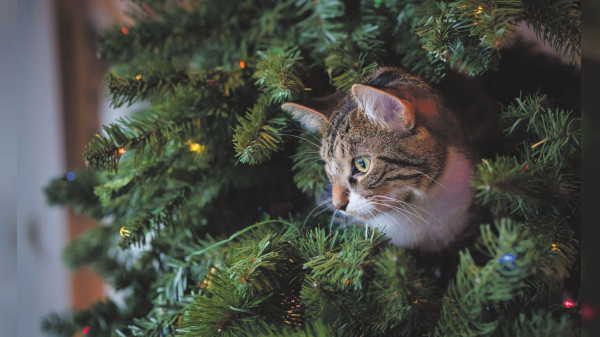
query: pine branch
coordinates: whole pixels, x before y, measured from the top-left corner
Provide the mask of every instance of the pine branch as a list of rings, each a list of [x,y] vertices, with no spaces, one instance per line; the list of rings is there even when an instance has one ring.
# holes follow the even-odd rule
[[[543,203],[540,197],[542,184],[536,178],[532,171],[526,169],[526,164],[518,162],[515,158],[502,157],[498,157],[492,161],[485,159],[478,166],[477,172],[472,176],[472,186],[477,190],[475,197],[478,203],[489,208],[496,215],[520,214],[523,215],[534,213]]]
[[[580,119],[573,116],[572,112],[556,108],[551,105],[546,96],[537,93],[524,98],[521,96],[508,106],[502,108],[502,121],[506,127],[504,131],[508,137],[525,139],[522,143],[526,148],[524,155],[535,160],[537,165],[551,166],[555,172],[560,172],[566,167],[572,167],[574,160],[578,160],[580,154],[581,124]]]
[[[305,15],[307,12],[309,16],[297,24],[297,29],[301,32],[298,41],[313,50],[313,54],[323,54],[329,46],[339,40],[344,35],[341,31],[343,25],[335,20],[342,17],[344,13],[344,4],[337,0],[301,0],[296,2],[296,6],[299,7],[298,15]]]
[[[116,26],[109,29],[99,38],[98,49],[98,54],[101,59],[113,61],[128,62],[133,61],[137,58],[146,58],[153,57],[168,58],[173,56],[182,55],[200,47],[205,40],[207,33],[215,25],[213,14],[218,11],[214,8],[219,6],[219,2],[212,2],[201,5],[187,6],[160,6],[156,4],[149,4],[152,6],[142,6],[146,13],[139,11],[132,13],[136,21],[134,26]]]
[[[528,26],[532,27],[537,37],[546,43],[560,55],[572,64],[578,62],[581,56],[581,10],[579,1],[571,0],[525,0],[525,6],[527,10],[526,19]]]
[[[304,192],[310,192],[315,198],[324,191],[328,181],[325,171],[320,159],[319,150],[320,138],[313,134],[306,132],[299,136],[299,143],[297,153],[293,159],[294,164],[292,169],[295,173],[293,178],[298,188]]]
[[[388,335],[391,330],[395,335],[408,336],[416,336],[432,329],[435,324],[441,290],[435,285],[432,277],[428,275],[428,271],[418,264],[417,260],[404,249],[396,247],[389,247],[376,259],[375,272],[373,279],[373,287],[369,292],[377,303],[380,311],[379,319],[372,321],[373,329],[381,335]]]
[[[181,190],[171,194],[158,208],[150,212],[143,211],[129,216],[124,226],[130,233],[128,237],[123,237],[118,245],[123,249],[127,248],[134,244],[139,245],[145,244],[147,235],[151,232],[155,235],[159,235],[163,227],[168,230],[172,230],[178,224],[183,223],[184,219],[184,215],[180,211],[185,202],[189,199],[191,192],[191,188],[182,188]]]
[[[256,79],[255,84],[259,85],[263,94],[269,96],[269,104],[276,103],[281,103],[299,99],[305,96],[305,88],[300,77],[299,72],[305,70],[301,63],[302,58],[298,49],[296,47],[286,50],[280,50],[277,52],[272,49],[270,49],[265,52],[258,52],[259,58],[257,65],[257,70],[254,75]]]
[[[182,91],[193,92],[202,97],[217,95],[228,96],[244,84],[241,70],[226,71],[222,70],[217,70],[205,72],[188,72],[181,68],[179,69],[171,63],[148,63],[147,67],[138,69],[138,71],[124,79],[115,73],[107,73],[107,87],[111,95],[111,107],[118,108],[125,104],[130,105],[139,100],[152,99],[164,99],[170,95],[174,95]]]
[[[354,36],[351,38],[342,39],[331,47],[329,54],[325,60],[326,67],[328,67],[328,72],[330,76],[334,76],[332,79],[333,84],[339,91],[346,92],[354,83],[362,83],[378,67],[377,58],[378,54],[381,53],[381,48],[382,42],[377,40],[367,42],[362,40],[365,48],[361,49],[357,44],[361,44],[361,38]]]
[[[412,73],[417,75],[429,82],[433,83],[437,83],[445,76],[446,66],[442,60],[423,48],[420,38],[416,31],[420,24],[421,19],[414,13],[418,3],[417,1],[400,1],[400,4],[396,4],[397,1],[385,0],[386,12],[393,14],[393,21],[394,23],[392,36],[394,40],[391,46],[387,47],[388,50],[394,50],[395,54],[399,55],[402,59],[401,64]]]
[[[247,112],[245,117],[238,117],[238,125],[234,131],[233,143],[239,162],[252,165],[259,164],[269,159],[273,153],[281,149],[282,137],[282,133],[286,124],[286,120],[284,116],[278,117],[270,117],[277,109],[268,105],[269,98],[265,95],[261,95],[254,107]]]
[[[86,148],[84,155],[87,165],[97,170],[117,171],[121,157],[125,152],[134,151],[133,165],[140,164],[145,157],[155,158],[164,151],[168,142],[172,141],[183,143],[194,137],[200,130],[200,119],[193,117],[183,117],[172,120],[165,120],[160,115],[156,114],[145,118],[139,117],[120,118],[117,123],[104,126],[104,134],[96,133]]]
[[[70,206],[77,212],[98,220],[100,220],[109,214],[111,211],[104,208],[99,199],[94,193],[94,188],[102,183],[104,179],[97,172],[90,170],[75,170],[67,173],[61,177],[53,179],[44,189],[47,201],[51,205]]]
[[[510,37],[516,26],[516,19],[520,18],[524,10],[520,0],[477,1],[465,0],[447,3],[443,2],[436,2],[437,9],[429,8],[430,3],[422,4],[416,12],[416,14],[423,17],[422,26],[416,30],[421,37],[424,48],[443,61],[449,63],[451,67],[458,67],[460,71],[466,70],[471,76],[480,75],[489,69],[496,70],[499,63],[499,49]]]
[[[491,258],[483,267],[477,266],[468,251],[461,253],[461,259],[456,277],[449,286],[447,292],[448,296],[443,299],[442,316],[435,330],[434,336],[494,336],[499,323],[510,318],[515,313],[508,309],[512,301],[520,302],[525,294],[529,297],[535,297],[538,290],[526,281],[531,277],[543,278],[546,283],[559,283],[565,277],[564,273],[556,274],[556,268],[568,268],[572,260],[563,255],[562,251],[553,251],[550,246],[543,250],[538,250],[534,240],[525,232],[519,232],[511,220],[502,220],[498,225],[498,235],[493,234],[489,226],[481,226],[482,234],[478,249]],[[494,319],[489,315],[492,307],[502,318]],[[545,305],[538,300],[540,307]],[[510,335],[516,335],[513,331]]]

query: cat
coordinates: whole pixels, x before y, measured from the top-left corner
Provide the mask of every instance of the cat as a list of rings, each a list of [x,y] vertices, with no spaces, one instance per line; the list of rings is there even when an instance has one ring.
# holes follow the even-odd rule
[[[469,224],[469,210],[474,193],[469,182],[478,160],[477,151],[471,147],[461,116],[450,109],[437,91],[421,79],[398,68],[384,67],[378,69],[362,84],[354,84],[346,94],[338,92],[325,98],[314,100],[310,104],[284,103],[282,109],[288,112],[308,130],[322,133],[321,157],[325,164],[325,170],[332,185],[331,202],[336,209],[371,227],[383,229],[394,245],[426,252],[439,252],[458,238]]]

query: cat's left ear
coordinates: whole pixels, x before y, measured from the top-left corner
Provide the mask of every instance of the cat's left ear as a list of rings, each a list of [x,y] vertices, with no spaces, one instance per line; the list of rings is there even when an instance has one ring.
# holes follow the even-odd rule
[[[351,88],[351,92],[352,96],[355,100],[368,119],[387,129],[402,131],[407,131],[413,128],[415,123],[415,115],[411,104],[407,100],[402,100],[391,94],[385,91],[362,84],[354,84]]]

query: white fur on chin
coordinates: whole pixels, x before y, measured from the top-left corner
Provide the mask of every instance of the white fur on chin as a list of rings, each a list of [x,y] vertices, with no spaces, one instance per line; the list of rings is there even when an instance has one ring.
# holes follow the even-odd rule
[[[470,178],[474,168],[473,164],[458,149],[450,147],[448,153],[448,165],[436,184],[425,194],[413,189],[417,197],[411,206],[404,206],[405,212],[390,209],[387,213],[379,214],[366,220],[370,228],[376,227],[385,230],[386,234],[395,245],[407,248],[416,248],[422,251],[431,252],[439,251],[455,240],[467,225],[469,218],[468,210],[474,194],[470,184]],[[351,214],[366,214],[371,207],[368,200],[351,191],[347,211]],[[399,203],[394,206],[403,207]]]

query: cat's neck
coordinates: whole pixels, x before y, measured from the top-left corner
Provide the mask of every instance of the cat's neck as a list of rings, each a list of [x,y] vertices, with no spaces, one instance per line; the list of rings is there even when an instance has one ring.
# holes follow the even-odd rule
[[[431,252],[440,250],[456,239],[464,229],[469,220],[469,209],[473,196],[473,191],[470,185],[470,178],[474,168],[473,162],[462,152],[454,147],[449,147],[446,168],[433,187],[425,194],[417,195],[416,199],[411,206],[404,206],[405,212],[393,211],[378,216],[369,221],[369,225],[385,228],[387,234],[395,245],[407,248],[418,248],[423,251]]]

